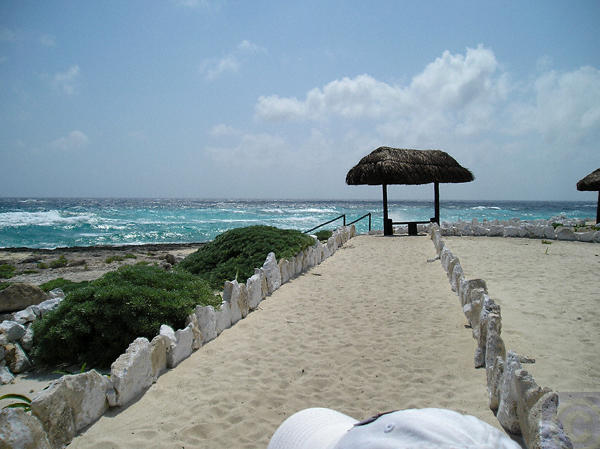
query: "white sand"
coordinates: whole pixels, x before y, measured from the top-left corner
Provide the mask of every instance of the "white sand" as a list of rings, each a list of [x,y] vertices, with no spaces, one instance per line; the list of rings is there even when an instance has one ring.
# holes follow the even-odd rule
[[[536,359],[536,363],[524,366],[534,377],[539,385],[561,392],[570,391],[600,391],[600,245],[590,243],[555,241],[548,245],[539,240],[511,238],[467,237],[444,237],[447,247],[459,258],[466,277],[470,279],[479,278],[486,280],[490,296],[501,306],[502,320],[502,335],[508,349]]]
[[[436,253],[428,237],[400,237],[360,236],[351,240],[330,259],[280,288],[253,313],[160,378],[138,401],[118,413],[111,411],[72,442],[71,448],[265,448],[273,432],[286,417],[301,409],[316,406],[330,407],[360,419],[382,411],[415,407],[443,407],[474,415],[497,427],[497,421],[487,406],[484,371],[473,369],[474,342],[470,330],[464,328],[465,319],[439,262],[427,263]]]

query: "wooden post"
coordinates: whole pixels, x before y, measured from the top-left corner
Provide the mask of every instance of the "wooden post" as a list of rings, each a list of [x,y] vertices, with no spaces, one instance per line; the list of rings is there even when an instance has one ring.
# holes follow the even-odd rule
[[[394,231],[390,232],[390,231],[388,223],[388,215],[387,194],[387,184],[382,184],[383,196],[383,221],[384,235],[392,235]]]
[[[600,189],[598,192],[598,200],[597,209],[596,224],[600,224]]]
[[[434,191],[435,217],[435,221],[439,226],[440,222],[440,217],[439,190],[439,184],[438,182],[434,182]]]

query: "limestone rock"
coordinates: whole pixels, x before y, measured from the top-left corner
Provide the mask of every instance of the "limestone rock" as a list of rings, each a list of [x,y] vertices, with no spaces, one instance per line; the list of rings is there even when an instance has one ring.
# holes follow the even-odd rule
[[[452,291],[458,292],[459,287],[460,283],[464,278],[464,273],[461,264],[457,261],[454,266],[452,272],[450,279],[451,287]]]
[[[29,306],[25,309],[21,311],[17,312],[13,314],[13,320],[21,325],[25,325],[32,322],[36,320],[40,315],[39,309],[37,305],[32,305],[34,306]]]
[[[174,332],[172,330],[169,326],[162,325],[160,334],[168,336],[171,341],[169,346],[167,349],[167,366],[170,368],[174,368],[183,360],[191,355],[192,351],[193,337],[193,331],[191,325],[189,325],[184,329],[180,329]],[[163,328],[168,327],[171,331],[163,333]]]
[[[29,326],[26,331],[23,337],[21,338],[20,343],[23,349],[28,352],[32,349],[33,345],[33,327]]]
[[[53,449],[49,441],[40,421],[35,417],[26,412],[22,409],[14,408],[16,409],[1,409],[0,415],[0,448],[21,449]]]
[[[487,384],[488,400],[490,409],[495,412],[498,408],[499,404],[499,397],[500,385],[503,377],[504,371],[505,360],[502,356],[497,356],[491,368],[486,370]]]
[[[26,353],[18,343],[11,343],[5,346],[5,358],[8,365],[12,373],[17,374],[30,370],[33,366]]]
[[[556,230],[556,238],[559,240],[574,241],[577,239],[576,238],[575,234],[571,228],[565,227],[558,227]]]
[[[562,425],[557,416],[558,402],[558,395],[554,392],[550,391],[541,396],[528,412],[526,416],[522,419],[523,425],[523,436],[526,444],[529,449],[572,449],[573,445],[565,433]]]
[[[264,271],[266,277],[268,289],[268,294],[271,294],[281,286],[281,275],[274,252],[268,254],[266,259],[262,267]]]
[[[50,299],[64,299],[66,295],[65,294],[63,290],[59,288],[57,288],[52,290],[48,293],[49,300]]]
[[[186,319],[185,324],[187,326],[191,326],[192,331],[193,335],[192,348],[193,351],[199,349],[202,345],[203,339],[201,331],[200,331],[198,319],[195,313],[191,313]]]
[[[515,383],[516,370],[521,369],[521,365],[518,361],[518,355],[512,351],[509,351],[506,357],[504,371],[499,388],[498,396],[499,400],[498,404],[497,419],[504,428],[512,433],[519,434],[521,429],[517,412],[517,400],[518,400]]]
[[[31,305],[36,305],[45,300],[48,299],[48,295],[37,286],[21,283],[14,283],[0,292],[0,313],[20,311]]]
[[[0,361],[0,385],[4,385],[9,384],[14,382],[14,377],[13,375],[3,361]]]
[[[290,277],[289,267],[290,263],[287,259],[280,259],[278,264],[281,276],[281,284],[283,284],[289,281]]]
[[[152,378],[154,383],[162,373],[166,371],[167,367],[167,350],[170,344],[170,340],[164,335],[160,335],[155,336],[150,343],[151,363]]]
[[[475,279],[469,280],[463,279],[459,284],[458,291],[462,306],[470,303],[479,296],[479,292],[473,294],[475,289],[482,289],[484,293],[487,293],[487,286],[484,280],[480,279]]]
[[[45,301],[44,301],[37,305],[38,312],[40,317],[42,317],[47,313],[55,309],[62,302],[63,298],[59,297],[55,297],[57,298],[51,298]]]
[[[229,302],[223,301],[219,309],[215,310],[215,314],[216,322],[215,326],[217,335],[219,335],[226,329],[231,328],[231,312]]]
[[[151,347],[149,341],[145,338],[141,337],[134,340],[128,347],[125,353],[120,355],[111,366],[111,380],[116,394],[114,403],[109,404],[112,406],[124,406],[137,397],[151,385],[154,379],[152,369]]]
[[[196,315],[198,319],[198,324],[203,339],[202,343],[205,344],[217,337],[216,324],[216,314],[214,308],[211,306],[197,306],[195,310]]]
[[[243,319],[244,318],[248,315],[250,308],[249,310],[248,297],[248,293],[247,288],[245,284],[240,284],[240,291],[238,299],[238,307],[240,310]]]
[[[56,448],[65,446],[70,442],[77,432],[94,422],[105,413],[108,407],[106,394],[110,384],[109,380],[93,369],[85,373],[64,376],[54,382],[34,398],[31,405],[33,414],[41,421],[52,447]]]
[[[586,232],[576,232],[575,235],[577,241],[583,242],[587,242],[589,243],[594,241],[594,233],[593,231],[590,231]]]
[[[248,305],[250,310],[256,309],[262,300],[262,293],[260,277],[258,274],[255,274],[249,278],[246,283],[247,288],[248,300]]]
[[[4,320],[0,325],[0,333],[5,335],[9,342],[16,342],[20,340],[24,335],[27,329],[22,325],[14,321]]]
[[[223,300],[229,303],[230,312],[231,316],[231,325],[236,323],[242,318],[242,314],[238,302],[240,294],[240,287],[236,279],[232,281],[226,281],[224,286],[223,295]]]
[[[256,268],[255,271],[255,275],[258,275],[260,279],[261,291],[261,298],[263,299],[267,296],[268,292],[268,287],[265,273],[263,269],[261,268]]]

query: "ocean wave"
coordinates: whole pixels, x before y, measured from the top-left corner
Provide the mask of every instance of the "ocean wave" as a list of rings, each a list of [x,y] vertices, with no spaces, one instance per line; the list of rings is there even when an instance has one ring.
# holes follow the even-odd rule
[[[302,208],[298,209],[289,209],[285,211],[289,213],[294,213],[298,214],[303,213],[311,213],[313,214],[318,213],[316,214],[325,213],[338,213],[338,211],[334,209],[328,208]]]
[[[82,224],[95,224],[98,220],[94,214],[85,213],[68,215],[62,215],[58,210],[51,210],[42,212],[10,212],[0,213],[0,227],[13,227],[36,226],[58,226]]]
[[[476,207],[471,207],[471,210],[485,210],[489,209],[496,210],[501,210],[501,208],[496,206],[474,206]]]

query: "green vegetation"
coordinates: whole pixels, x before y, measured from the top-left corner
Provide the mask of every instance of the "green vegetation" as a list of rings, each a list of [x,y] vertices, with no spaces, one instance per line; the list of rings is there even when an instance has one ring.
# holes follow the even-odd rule
[[[0,280],[0,291],[4,290],[6,288],[11,285],[10,283],[6,282],[1,282]]]
[[[292,257],[314,243],[313,238],[296,230],[284,230],[273,227],[263,226],[251,226],[251,227],[232,229],[216,237],[215,240],[202,246],[199,250],[191,254],[178,264],[178,271],[184,270],[197,275],[208,281],[213,288],[218,289],[223,287],[224,281],[235,279],[237,275],[243,282],[254,274],[254,268],[262,266],[268,253],[273,251],[278,259]]]
[[[546,240],[542,240],[541,243],[544,244],[550,245],[554,242]]]
[[[106,258],[105,261],[106,264],[109,264],[113,262],[120,262],[124,260],[125,259],[124,256],[117,255],[113,255]]]
[[[137,337],[153,338],[158,332],[161,324],[167,324],[176,329],[184,327],[185,319],[197,304],[218,306],[221,300],[206,283],[197,276],[184,272],[165,271],[157,267],[138,265],[128,265],[107,274],[83,287],[72,290],[56,309],[34,323],[34,339],[33,358],[38,363],[51,365],[65,362],[72,363],[84,363],[102,368],[108,367],[128,346]]]
[[[333,232],[330,230],[323,230],[319,231],[315,234],[319,241],[326,241],[332,236]]]
[[[7,279],[13,277],[15,273],[16,269],[13,265],[7,264],[0,264],[0,278],[3,278]]]
[[[47,264],[43,262],[39,262],[37,265],[37,268],[40,269],[47,269],[49,268],[48,264]]]
[[[55,279],[42,284],[38,287],[47,292],[48,292],[54,289],[59,288],[66,294],[79,288],[81,288],[89,285],[89,281],[76,282],[59,277]]]
[[[49,268],[59,268],[64,267],[68,265],[68,261],[63,254],[58,259],[51,261],[48,265]]]
[[[0,395],[0,400],[13,399],[17,399],[18,401],[5,406],[3,409],[12,408],[23,408],[26,412],[31,411],[31,399],[26,396],[18,394],[6,394],[1,396]]]

